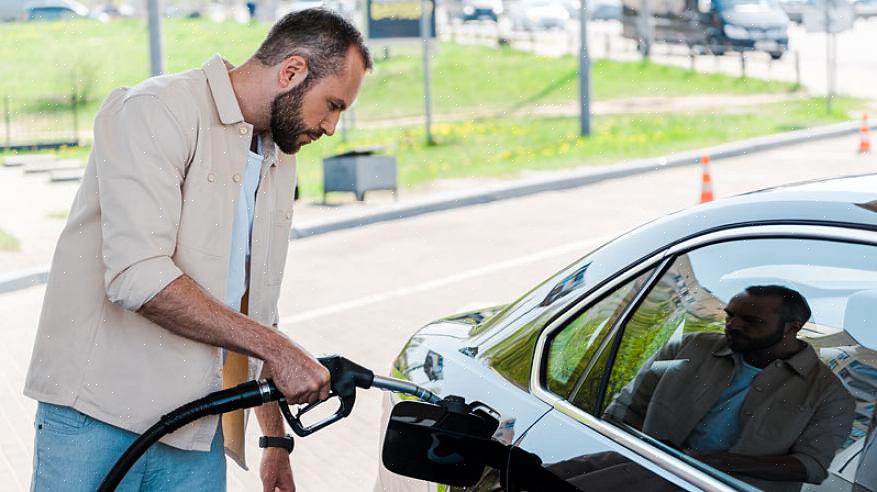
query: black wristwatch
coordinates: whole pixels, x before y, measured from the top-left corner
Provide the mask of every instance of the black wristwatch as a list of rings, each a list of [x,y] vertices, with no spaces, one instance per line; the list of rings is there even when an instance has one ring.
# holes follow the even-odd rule
[[[286,449],[289,454],[294,450],[294,438],[288,434],[286,436],[280,437],[275,437],[261,436],[259,439],[259,448],[268,448],[270,447]]]

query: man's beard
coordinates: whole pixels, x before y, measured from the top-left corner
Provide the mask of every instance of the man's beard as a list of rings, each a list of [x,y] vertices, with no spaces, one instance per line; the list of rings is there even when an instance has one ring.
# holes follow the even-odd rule
[[[735,352],[744,354],[759,350],[765,349],[777,344],[784,338],[784,330],[785,322],[781,320],[775,332],[759,338],[752,338],[744,335],[738,332],[733,332],[733,336],[726,331],[726,339],[731,349]]]
[[[319,129],[308,129],[302,117],[302,108],[304,96],[313,84],[312,80],[306,78],[302,83],[285,93],[277,95],[272,102],[270,128],[272,139],[284,153],[291,154],[298,152],[302,146],[301,137],[307,135],[314,141],[322,135],[323,131]]]

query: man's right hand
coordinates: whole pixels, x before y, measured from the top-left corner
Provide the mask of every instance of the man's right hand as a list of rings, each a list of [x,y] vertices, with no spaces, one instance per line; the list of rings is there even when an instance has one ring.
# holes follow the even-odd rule
[[[303,404],[326,400],[330,391],[330,373],[326,367],[304,349],[280,333],[286,342],[275,349],[270,357],[265,359],[265,363],[271,371],[273,381],[288,403],[293,404]]]

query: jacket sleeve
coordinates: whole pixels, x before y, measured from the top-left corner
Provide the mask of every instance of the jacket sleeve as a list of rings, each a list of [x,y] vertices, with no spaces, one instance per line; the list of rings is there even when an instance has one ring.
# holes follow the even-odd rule
[[[105,286],[108,299],[130,310],[135,311],[183,273],[171,259],[174,253],[182,206],[182,185],[191,153],[190,144],[181,126],[168,107],[154,95],[139,94],[126,97],[111,104],[96,118],[94,148],[101,210],[102,254],[105,267]]]
[[[665,345],[647,361],[641,367],[635,378],[624,386],[617,397],[607,408],[605,416],[628,424],[639,430],[643,429],[648,408],[655,390],[664,373],[665,364],[654,364],[661,361],[674,359],[682,347],[680,342],[670,342]]]
[[[799,460],[804,466],[807,472],[807,483],[820,483],[827,478],[827,470],[836,453],[848,438],[855,415],[855,399],[838,380],[837,384],[831,384],[827,390],[825,398],[820,402],[808,424],[790,450],[790,455]],[[829,378],[836,378],[830,373],[823,376]]]

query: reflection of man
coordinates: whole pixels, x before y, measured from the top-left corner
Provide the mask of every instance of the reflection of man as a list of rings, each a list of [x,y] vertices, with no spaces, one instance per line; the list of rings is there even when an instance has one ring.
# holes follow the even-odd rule
[[[278,300],[291,227],[296,153],[302,146],[334,132],[341,111],[352,104],[371,61],[360,33],[349,22],[329,11],[311,9],[289,14],[276,23],[253,57],[235,68],[216,55],[200,69],[150,79],[131,89],[120,89],[110,94],[96,117],[94,146],[84,178],[56,250],[24,393],[37,401],[33,490],[95,491],[101,479],[131,442],[165,413],[211,391],[257,377],[264,361],[263,377],[271,377],[290,403],[314,402],[328,397],[329,371],[301,347],[276,329]],[[136,463],[118,490],[165,490],[224,491],[227,467],[222,448],[243,465],[244,412],[199,420],[165,437]],[[295,489],[287,448],[277,446],[263,451],[260,473],[265,491]],[[255,412],[264,433],[277,438],[286,433],[276,403],[258,408]]]
[[[753,286],[732,298],[726,307],[725,333],[694,333],[667,344],[609,407],[606,413],[631,425],[651,436],[680,448],[706,464],[741,477],[758,486],[770,490],[798,490],[803,482],[819,483],[825,479],[832,457],[848,436],[854,415],[855,401],[839,380],[818,358],[814,349],[795,336],[812,314],[806,300],[796,291],[781,286]]]

